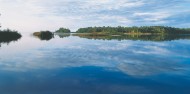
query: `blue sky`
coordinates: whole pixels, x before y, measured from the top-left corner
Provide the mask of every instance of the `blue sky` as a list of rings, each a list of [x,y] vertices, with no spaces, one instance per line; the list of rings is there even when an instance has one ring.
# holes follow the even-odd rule
[[[179,27],[190,27],[190,0],[0,0],[0,14],[1,12],[0,22],[3,28],[9,28],[17,30],[23,32],[29,32],[43,30],[55,30],[60,27],[64,27],[69,28],[74,31],[81,27],[96,26],[134,26],[157,25],[163,25]]]

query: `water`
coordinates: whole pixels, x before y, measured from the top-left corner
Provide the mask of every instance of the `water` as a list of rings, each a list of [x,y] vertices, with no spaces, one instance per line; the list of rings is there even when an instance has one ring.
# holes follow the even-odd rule
[[[125,38],[117,36],[107,37],[99,37],[71,36],[67,35],[57,36],[49,40],[42,40],[28,35],[24,35],[21,39],[16,42],[10,42],[9,44],[1,43],[0,52],[0,93],[3,94],[190,94],[190,41],[188,36],[182,37],[157,37],[142,39],[142,37],[125,37]]]

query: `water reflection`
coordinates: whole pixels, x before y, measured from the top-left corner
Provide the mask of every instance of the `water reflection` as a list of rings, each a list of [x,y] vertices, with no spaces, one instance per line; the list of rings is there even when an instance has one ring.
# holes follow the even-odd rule
[[[50,69],[63,68],[72,67],[91,66],[95,66],[111,68],[122,72],[128,75],[135,76],[133,77],[153,75],[165,73],[173,73],[177,74],[182,73],[185,71],[189,71],[189,64],[180,64],[183,62],[189,62],[190,50],[187,50],[190,44],[178,43],[174,42],[176,41],[170,42],[154,42],[132,41],[128,40],[124,41],[112,41],[92,40],[84,39],[71,36],[61,39],[56,37],[51,41],[49,41],[41,46],[38,44],[37,48],[21,53],[16,57],[12,57],[12,60],[4,58],[2,62],[8,62],[6,63],[0,63],[4,66],[0,70],[27,71],[37,69]],[[28,58],[23,60],[23,57]],[[15,62],[13,64],[9,62]],[[182,47],[183,49],[178,50]],[[39,42],[34,42],[37,43]]]
[[[0,58],[0,93],[5,94],[21,94],[25,93],[30,94],[61,94],[65,93],[72,94],[106,94],[162,94],[189,94],[190,82],[190,52],[189,48],[190,44],[190,40],[186,40],[164,41],[160,42],[150,41],[135,41],[128,39],[120,41],[110,40],[94,40],[72,36],[61,35],[59,36],[55,35],[55,37],[49,41],[45,42],[40,41],[34,38],[21,39],[20,44],[1,49]],[[18,46],[20,47],[14,52],[7,53],[7,51]],[[31,40],[34,47],[27,44]]]
[[[85,67],[80,67],[63,69],[49,70],[40,70],[36,71],[15,73],[13,72],[8,72],[4,73],[0,72],[0,82],[1,80],[0,87],[0,92],[3,94],[58,94],[64,94],[62,93],[71,94],[106,94],[160,94],[164,94],[162,93],[171,94],[186,94],[190,93],[189,88],[189,82],[179,77],[162,75],[162,77],[160,76],[153,76],[151,81],[149,78],[134,78],[116,71],[108,71],[101,67],[93,67],[87,66]],[[177,85],[173,85],[174,81]],[[179,84],[179,83],[183,83],[184,84]]]
[[[110,35],[106,36],[96,36],[96,35],[94,36],[86,34],[87,35],[83,34],[74,34],[74,36],[78,36],[82,38],[92,39],[107,40],[120,40],[118,41],[125,40],[135,40],[150,41],[169,41],[173,40],[186,39],[190,39],[190,35],[123,35],[119,36],[121,35],[110,36],[112,35],[108,36]]]
[[[59,38],[65,38],[71,36],[77,36],[81,38],[91,39],[100,40],[119,40],[117,41],[126,40],[135,40],[150,41],[170,41],[175,40],[186,39],[190,39],[190,35],[106,35],[108,36],[102,35],[103,36],[99,35],[94,35],[82,34],[72,33],[74,34],[66,33],[55,33],[55,36],[59,36]],[[45,36],[41,37],[38,37],[39,39],[44,40],[49,40],[55,37],[53,36]]]
[[[43,31],[39,32],[34,32],[33,35],[35,37],[41,39],[39,40],[44,40],[48,41],[52,39],[53,37],[54,39],[54,34],[52,32],[48,31]]]
[[[38,36],[33,35],[36,37],[40,39],[40,40],[44,40],[48,41],[52,39],[56,36],[58,36],[60,38],[65,38],[71,36],[71,34],[69,33],[55,33],[55,34],[48,36],[50,35]]]
[[[14,42],[17,41],[22,37],[20,36],[14,36],[16,37],[10,36],[6,36],[0,35],[0,48],[2,44],[7,44],[7,46],[10,42]]]
[[[36,36],[34,37],[41,39],[39,40],[44,40],[48,41],[52,39],[53,38],[55,37],[51,36]]]
[[[56,33],[54,34],[60,37],[58,38],[65,38],[71,36],[71,34],[69,33]]]

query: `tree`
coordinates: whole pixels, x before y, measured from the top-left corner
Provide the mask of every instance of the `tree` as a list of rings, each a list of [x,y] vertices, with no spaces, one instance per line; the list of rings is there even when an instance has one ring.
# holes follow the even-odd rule
[[[122,26],[114,27],[108,27],[110,26],[106,27],[105,26],[101,27],[93,27],[81,28],[77,30],[77,33],[92,33],[93,31],[93,34],[121,34],[125,33],[138,34],[146,33],[155,34],[190,34],[190,29],[188,28],[178,28],[163,26],[143,26],[139,27],[135,26],[131,27],[120,27]]]
[[[69,29],[65,28],[59,28],[59,30],[54,31],[57,33],[70,33],[71,31]]]

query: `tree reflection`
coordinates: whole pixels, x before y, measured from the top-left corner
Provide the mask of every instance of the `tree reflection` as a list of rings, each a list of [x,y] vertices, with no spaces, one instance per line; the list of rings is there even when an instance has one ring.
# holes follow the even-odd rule
[[[0,46],[1,48],[1,44],[8,44],[12,41],[16,41],[22,37],[23,36],[16,31],[13,31],[9,29],[5,29],[7,30],[0,30]]]
[[[47,40],[47,41],[52,39],[53,37],[54,39],[54,34],[52,32],[48,31],[42,31],[38,32],[35,32],[32,34],[41,40]]]
[[[77,36],[81,38],[93,39],[97,40],[95,39],[102,40],[120,40],[118,41],[125,40],[135,40],[150,41],[169,41],[183,39],[190,39],[190,35],[175,35],[177,34],[171,35],[114,35],[116,36],[112,35],[100,35],[102,36],[98,35],[94,35],[82,34],[74,34],[72,35]]]
[[[59,38],[65,38],[70,36],[72,34],[68,33],[56,33],[57,36],[59,36]]]

